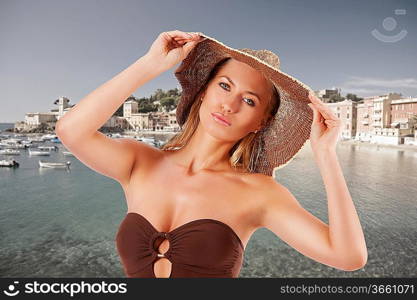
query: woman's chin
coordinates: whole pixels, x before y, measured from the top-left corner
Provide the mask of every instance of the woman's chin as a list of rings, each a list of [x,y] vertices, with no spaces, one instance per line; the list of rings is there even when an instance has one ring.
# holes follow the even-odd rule
[[[225,130],[225,129],[215,125],[211,124],[208,126],[204,126],[203,124],[203,130],[208,134],[214,138],[223,141],[228,142],[232,142],[236,141],[240,139],[233,130]]]

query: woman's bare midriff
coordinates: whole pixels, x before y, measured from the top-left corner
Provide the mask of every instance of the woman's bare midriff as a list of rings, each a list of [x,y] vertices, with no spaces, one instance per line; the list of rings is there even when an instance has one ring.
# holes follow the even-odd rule
[[[230,226],[240,238],[245,248],[250,237],[258,227],[260,199],[256,199],[256,190],[260,189],[259,182],[259,174],[231,172],[221,172],[203,171],[191,176],[185,173],[185,169],[170,159],[171,151],[164,151],[156,148],[145,156],[138,159],[132,171],[129,184],[123,187],[127,203],[128,212],[135,212],[144,216],[158,231],[167,232],[196,219],[213,219],[218,220]]]

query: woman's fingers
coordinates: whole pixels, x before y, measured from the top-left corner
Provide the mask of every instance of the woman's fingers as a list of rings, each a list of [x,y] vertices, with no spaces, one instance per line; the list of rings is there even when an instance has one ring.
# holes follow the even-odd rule
[[[332,110],[328,107],[320,100],[317,97],[310,93],[309,96],[309,98],[314,106],[315,107],[316,107],[325,118],[328,119],[338,120],[337,116],[334,114]]]
[[[197,39],[200,37],[199,33],[194,32],[190,32],[190,33],[177,30],[173,30],[175,31],[170,31],[166,32],[168,35],[177,40],[186,40]]]
[[[173,38],[178,37],[187,38],[191,38],[192,36],[192,35],[186,32],[181,31],[177,30],[173,30],[175,31],[168,31],[164,33],[166,33]]]
[[[313,123],[322,123],[324,119],[320,112],[319,111],[316,106],[313,105],[315,104],[310,103],[312,104],[308,104],[313,111]]]
[[[174,47],[176,48],[183,47],[186,43],[194,41],[199,41],[200,39],[198,34],[191,34],[184,32],[176,30],[175,31],[171,31],[165,32],[164,33],[168,42]]]
[[[183,43],[191,41],[197,41],[201,39],[198,37],[189,38],[175,37],[174,40],[178,42]]]

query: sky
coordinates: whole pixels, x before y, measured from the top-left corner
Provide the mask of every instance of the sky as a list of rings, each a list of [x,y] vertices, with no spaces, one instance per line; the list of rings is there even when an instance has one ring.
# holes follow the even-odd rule
[[[75,104],[92,91],[121,72],[147,52],[150,46],[161,32],[175,30],[204,33],[233,48],[269,49],[280,57],[282,71],[295,77],[313,89],[340,88],[343,96],[347,93],[354,93],[361,97],[397,92],[407,97],[417,97],[417,1],[388,0],[360,1],[333,0],[309,1],[287,0],[283,1],[185,0],[168,1],[152,0],[74,0],[70,1],[54,0],[0,0],[0,123],[22,121],[26,112],[47,112],[57,107],[52,102],[62,95],[70,99],[70,104]],[[166,90],[180,86],[174,75],[174,70],[179,64],[141,86],[132,94],[137,97],[149,97],[158,88]]]

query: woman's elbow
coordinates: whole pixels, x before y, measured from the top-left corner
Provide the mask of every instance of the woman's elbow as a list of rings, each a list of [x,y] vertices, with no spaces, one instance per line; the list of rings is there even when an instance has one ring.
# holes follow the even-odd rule
[[[367,261],[367,252],[364,256],[363,254],[353,261],[347,262],[342,266],[338,268],[344,271],[355,271],[361,269],[366,265]]]

